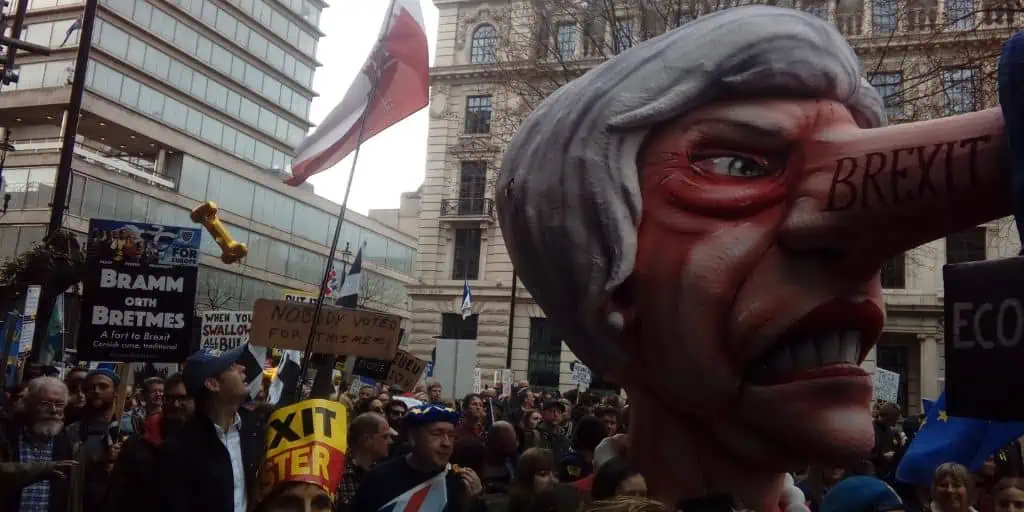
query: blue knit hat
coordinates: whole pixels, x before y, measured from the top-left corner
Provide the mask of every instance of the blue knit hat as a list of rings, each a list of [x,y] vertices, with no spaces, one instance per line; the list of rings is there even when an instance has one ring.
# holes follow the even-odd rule
[[[408,428],[414,428],[433,423],[442,422],[452,423],[453,425],[458,423],[458,415],[454,409],[428,404],[422,404],[409,408],[403,420],[404,426]]]
[[[112,382],[115,387],[119,385],[120,381],[120,376],[115,372],[109,369],[105,368],[98,368],[90,371],[86,376],[86,380],[88,380],[95,376],[101,376],[109,378]]]
[[[819,508],[820,512],[880,512],[890,510],[903,510],[903,504],[897,493],[886,483],[876,478],[865,476],[854,476],[845,479],[837,484],[825,495]]]

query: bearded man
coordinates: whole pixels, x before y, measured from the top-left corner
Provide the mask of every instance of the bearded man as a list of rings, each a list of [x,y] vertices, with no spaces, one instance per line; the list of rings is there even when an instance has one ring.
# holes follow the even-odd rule
[[[68,497],[67,481],[71,468],[75,465],[74,454],[75,441],[64,430],[64,411],[68,401],[68,391],[66,385],[55,377],[37,377],[28,383],[22,401],[23,413],[0,426],[0,510],[17,510],[23,512],[62,512],[67,509]]]
[[[624,385],[631,401],[631,453],[646,476],[653,495],[669,503],[726,492],[756,512],[773,512],[796,503],[785,473],[811,464],[842,465],[866,457],[873,446],[872,377],[859,367],[880,336],[886,312],[879,277],[881,264],[919,245],[1011,213],[1004,145],[1004,121],[999,109],[887,127],[882,98],[866,80],[858,58],[841,34],[825,20],[794,9],[750,5],[711,13],[625,51],[550,95],[524,122],[506,149],[496,187],[497,210],[504,240],[520,279],[577,356],[594,371]]]

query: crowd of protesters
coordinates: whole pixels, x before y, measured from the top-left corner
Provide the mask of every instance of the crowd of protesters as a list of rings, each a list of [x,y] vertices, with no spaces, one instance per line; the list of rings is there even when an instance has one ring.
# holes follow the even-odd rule
[[[120,376],[110,370],[71,368],[62,378],[36,374],[7,396],[0,423],[0,511],[49,512],[151,511],[288,512],[413,510],[543,512],[680,510],[690,512],[743,509],[726,498],[708,498],[669,507],[647,498],[646,480],[629,460],[629,405],[620,395],[536,390],[522,380],[505,396],[490,388],[447,402],[441,385],[431,382],[407,392],[368,386],[336,397],[349,409],[347,452],[340,486],[330,492],[301,497],[282,493],[273,500],[258,492],[269,406],[250,400],[243,367],[225,356],[201,353],[190,358],[183,373],[144,379],[115,412]],[[1016,442],[997,452],[977,474],[951,462],[940,466],[929,489],[903,485],[893,477],[901,456],[920,427],[921,417],[903,418],[895,404],[882,404],[876,408],[876,446],[870,459],[846,468],[810,468],[794,477],[814,512],[920,511],[941,512],[1024,512],[1024,442]],[[434,484],[444,492],[442,508],[431,508]]]

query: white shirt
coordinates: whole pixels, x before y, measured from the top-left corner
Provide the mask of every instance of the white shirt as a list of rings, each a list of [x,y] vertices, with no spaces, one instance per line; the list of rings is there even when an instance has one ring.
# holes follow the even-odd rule
[[[216,424],[214,425],[218,438],[227,449],[229,453],[232,468],[234,505],[233,512],[246,512],[247,502],[244,467],[242,453],[240,434],[241,418],[236,414],[233,424],[226,432],[223,428]]]

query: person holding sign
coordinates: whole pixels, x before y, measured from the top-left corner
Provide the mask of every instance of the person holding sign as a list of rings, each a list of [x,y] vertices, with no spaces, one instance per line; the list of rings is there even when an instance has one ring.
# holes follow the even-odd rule
[[[238,361],[247,347],[243,345],[219,355],[206,351],[200,351],[188,358],[184,372],[185,389],[195,402],[194,414],[177,435],[165,441],[157,481],[161,482],[160,510],[164,512],[246,512],[248,503],[255,501],[256,479],[263,455],[262,430],[255,414],[241,407],[249,395],[244,367]]]
[[[410,408],[404,420],[404,429],[412,443],[411,453],[378,466],[365,476],[352,504],[352,510],[363,512],[466,512],[479,510],[482,505],[477,499],[483,489],[480,479],[472,469],[449,465],[455,439],[455,427],[458,420],[458,414],[452,409],[434,405],[418,405]]]

